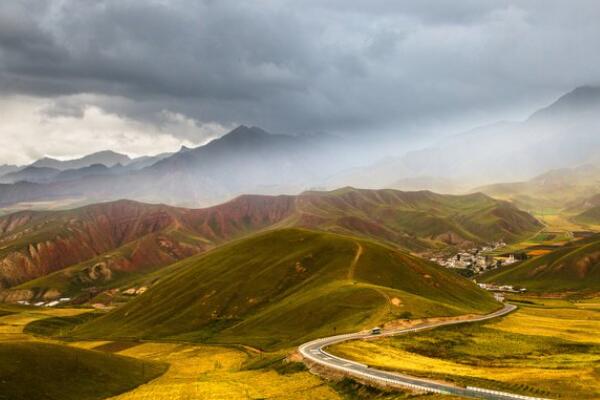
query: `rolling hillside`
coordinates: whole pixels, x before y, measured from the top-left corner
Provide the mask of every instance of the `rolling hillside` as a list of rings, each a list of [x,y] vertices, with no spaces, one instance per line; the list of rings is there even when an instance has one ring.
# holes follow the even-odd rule
[[[440,195],[429,192],[402,192],[391,190],[374,191],[346,188],[331,192],[308,192],[298,196],[271,196],[245,195],[219,206],[196,210],[124,201],[94,205],[70,211],[46,212],[21,212],[0,218],[0,286],[11,289],[0,293],[0,299],[7,301],[56,298],[61,296],[74,297],[88,290],[94,293],[126,284],[130,280],[190,256],[203,252],[228,241],[268,228],[299,227],[365,237],[382,241],[394,246],[419,252],[436,247],[463,246],[503,239],[510,242],[534,233],[541,227],[535,219],[506,203],[497,201],[483,195],[453,196]]]
[[[0,293],[0,300],[15,302],[19,300],[44,299],[78,295],[82,290],[115,287],[127,280],[212,248],[225,241],[263,228],[281,220],[286,215],[291,199],[281,198],[264,198],[248,196],[222,206],[200,210],[192,210],[124,201],[94,205],[68,211],[46,212],[21,212],[0,218],[0,288],[11,288]]]
[[[62,400],[99,400],[125,392],[159,376],[167,370],[167,365],[95,351],[79,349],[67,346],[30,341],[32,342],[0,342],[0,400],[27,400],[31,399]]]
[[[528,181],[496,184],[486,186],[475,189],[493,197],[512,201],[521,208],[531,210],[538,210],[543,207],[583,211],[588,208],[589,199],[600,192],[600,167],[590,164],[579,167],[553,170],[540,175]]]
[[[498,306],[492,297],[469,281],[426,261],[371,241],[333,234],[294,229],[286,229],[266,232],[218,248],[206,254],[193,257],[176,264],[154,287],[124,306],[106,315],[77,327],[73,335],[83,337],[126,337],[163,338],[226,343],[244,343],[270,349],[298,343],[314,337],[366,328],[385,321],[400,318],[447,315],[490,311]]]
[[[578,224],[587,225],[600,225],[600,206],[595,205],[591,207],[580,213],[576,215],[571,219]],[[594,200],[597,202],[598,200],[598,196],[595,196]]]
[[[95,257],[118,248],[126,244],[144,237],[164,231],[174,223],[176,216],[176,209],[171,209],[160,206],[154,206],[125,201],[90,206],[70,211],[48,212],[21,212],[0,218],[0,287],[10,287]],[[135,269],[135,261],[128,267]],[[190,255],[194,252],[187,251],[185,255]],[[135,250],[131,259],[135,259]]]
[[[535,292],[557,292],[575,290],[581,290],[596,291],[600,290],[600,234],[587,239],[573,242],[549,254],[536,258],[486,274],[482,277],[482,281],[503,284],[519,285]]]
[[[344,188],[330,192],[307,192],[297,197],[296,214],[291,220],[293,226],[322,229],[342,233],[365,236],[389,242],[416,251],[449,245],[469,246],[475,243],[490,242],[502,239],[508,242],[516,241],[532,234],[541,229],[541,225],[535,218],[505,202],[495,200],[482,194],[460,195],[442,195],[427,191],[405,192],[394,190],[366,190],[350,188]]]

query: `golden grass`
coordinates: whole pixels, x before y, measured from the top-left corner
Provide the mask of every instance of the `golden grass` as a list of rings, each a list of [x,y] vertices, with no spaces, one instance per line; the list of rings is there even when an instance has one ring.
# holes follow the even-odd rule
[[[581,230],[586,227],[579,224],[573,222],[570,218],[572,216],[562,213],[557,213],[555,214],[546,214],[542,216],[535,215],[540,219],[547,225],[547,230],[568,231]]]
[[[169,370],[160,377],[131,391],[112,398],[114,400],[132,400],[235,399],[253,399],[342,400],[343,396],[338,393],[326,382],[308,372],[298,372],[284,375],[268,369],[244,370],[243,366],[251,356],[241,350],[217,346],[144,342],[117,353],[123,355],[141,359],[165,362],[170,365]],[[90,311],[85,309],[30,309],[18,313],[0,317],[0,342],[8,340],[23,341],[38,341],[58,343],[85,349],[98,349],[113,342],[100,340],[90,341],[62,342],[33,336],[22,332],[26,324],[42,318],[61,316],[71,316]],[[414,400],[424,398],[428,400],[450,399],[450,397],[438,395],[411,395],[400,393],[392,398],[404,399],[408,397]]]
[[[115,399],[142,399],[147,400],[176,399],[244,399],[248,398],[291,399],[305,400],[309,399],[340,400],[339,395],[326,383],[308,372],[303,372],[287,375],[281,375],[271,370],[261,370],[245,371],[240,368],[249,356],[243,351],[221,347],[170,344],[162,343],[143,343],[118,353],[124,355],[142,359],[166,362],[170,364],[169,370],[162,376],[129,392],[116,397]],[[31,336],[23,332],[24,327],[30,322],[43,318],[59,316],[70,316],[90,311],[85,309],[34,309],[0,317],[0,341],[55,341]],[[78,348],[93,349],[111,342],[105,341],[80,341],[67,344]]]
[[[23,333],[24,327],[29,323],[43,318],[54,317],[61,317],[77,315],[82,313],[89,312],[89,310],[83,309],[70,309],[66,308],[58,309],[51,308],[47,309],[39,308],[41,309],[32,309],[24,310],[21,312],[0,317],[0,341],[17,340],[21,341],[34,340],[34,339],[31,335]]]
[[[69,342],[68,344],[71,346],[84,349],[94,349],[100,346],[105,344],[112,343],[111,341],[80,341],[76,342]]]
[[[533,250],[528,252],[527,255],[531,257],[541,256],[544,255],[548,254],[552,252],[551,250],[546,250],[540,249],[538,250]]]
[[[379,368],[394,370],[440,379],[445,379],[461,383],[478,381],[492,383],[493,388],[514,388],[519,391],[541,390],[558,398],[570,398],[569,393],[579,398],[600,398],[600,355],[596,346],[588,354],[587,350],[544,353],[551,340],[564,340],[573,345],[591,346],[600,344],[600,315],[597,300],[575,303],[562,300],[544,300],[558,308],[543,307],[538,304],[531,307],[521,307],[518,311],[503,319],[484,325],[488,332],[479,334],[478,327],[468,332],[469,344],[455,346],[456,353],[417,353],[411,349],[412,344],[409,338],[388,339],[377,341],[358,341],[341,344],[330,349],[337,354]],[[502,349],[507,356],[493,359],[493,354],[497,354],[499,333],[504,332],[502,346],[510,346],[510,350]],[[435,349],[436,330],[420,334]],[[467,360],[459,355],[463,353],[475,355],[480,361]],[[441,335],[445,340],[449,340],[448,336]],[[498,336],[493,335],[494,330],[498,332]]]
[[[339,399],[338,395],[326,384],[318,378],[307,372],[301,372],[288,375],[281,375],[274,371],[262,370],[245,371],[240,368],[248,356],[242,351],[222,347],[155,343],[144,343],[119,353],[125,355],[138,358],[163,361],[170,364],[170,368],[163,376],[132,391],[113,398],[118,400],[205,399],[253,399],[257,398],[282,399]]]
[[[122,350],[117,354],[148,360],[166,362],[171,366],[164,375],[133,390],[113,398],[112,400],[254,399],[258,398],[303,400],[314,399],[342,399],[342,395],[336,392],[329,384],[308,372],[281,374],[271,369],[246,370],[242,368],[252,356],[241,350],[218,346],[145,342]],[[589,367],[600,362],[598,354],[569,353],[525,358],[516,363],[501,360],[483,365],[466,364],[457,360],[437,358],[413,353],[392,344],[393,339],[367,342],[353,342],[336,346],[335,351],[344,356],[379,368],[392,369],[438,378],[444,375],[496,381],[539,388],[550,393],[562,393],[566,384],[575,393],[600,393],[598,368]],[[485,324],[487,328],[515,334],[565,339],[572,342],[600,344],[600,298],[590,299],[575,302],[563,299],[522,298],[534,303],[503,319]],[[84,309],[35,309],[0,317],[0,340],[46,340],[23,333],[24,326],[31,321],[52,316],[70,316],[89,311]],[[107,341],[81,341],[68,344],[79,348],[92,349],[112,343]],[[496,344],[474,339],[480,351],[489,352]],[[449,397],[434,395],[410,396],[411,399],[445,399]],[[406,398],[405,394],[399,393],[398,398]]]
[[[335,349],[335,353],[354,360],[365,363],[375,368],[392,369],[399,369],[405,371],[414,371],[427,373],[474,377],[484,379],[492,379],[511,383],[523,381],[524,367],[484,367],[467,365],[455,362],[423,356],[386,345],[386,341],[380,342],[373,342],[361,341],[338,345]],[[526,373],[541,380],[564,381],[572,381],[576,379],[586,379],[590,384],[594,384],[594,377],[584,375],[580,370],[556,370],[544,368],[536,368],[534,362],[527,366]]]
[[[550,310],[531,308],[524,308],[509,318],[502,321],[490,324],[489,326],[499,330],[515,333],[539,336],[554,337],[576,342],[600,344],[600,313],[594,310],[560,309],[554,309]]]

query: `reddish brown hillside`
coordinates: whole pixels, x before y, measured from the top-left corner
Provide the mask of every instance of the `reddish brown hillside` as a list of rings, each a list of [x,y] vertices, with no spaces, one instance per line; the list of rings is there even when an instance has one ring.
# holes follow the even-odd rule
[[[89,260],[94,261],[93,265],[103,272],[101,277],[107,277],[107,270],[131,272],[149,270],[172,263],[211,248],[220,243],[274,224],[288,216],[293,210],[294,198],[289,196],[270,197],[256,196],[242,196],[232,201],[212,208],[194,210],[126,201],[97,204],[70,211],[50,212],[22,212],[0,218],[0,288],[7,288]],[[106,255],[102,261],[94,260],[101,255]],[[90,277],[96,276],[91,270]]]
[[[296,196],[274,196],[244,195],[224,204],[204,209],[190,210],[185,214],[185,223],[187,228],[208,239],[214,241],[228,240],[241,234],[255,231],[275,224],[290,216],[295,210]]]
[[[464,196],[449,196],[426,192],[403,192],[392,190],[363,190],[345,188],[331,192],[309,192],[296,196],[272,196],[244,195],[224,204],[204,209],[188,209],[126,201],[98,204],[67,211],[43,212],[23,212],[0,218],[0,287],[36,288],[36,293],[45,293],[47,288],[65,288],[75,282],[77,288],[99,285],[105,287],[131,273],[139,275],[209,249],[227,241],[265,229],[299,227],[372,238],[415,251],[427,250],[435,247],[503,239],[509,241],[534,233],[541,226],[534,218],[510,205],[479,194]],[[58,271],[70,267],[58,278]],[[46,281],[34,280],[49,275]]]
[[[126,201],[95,205],[71,211],[57,212],[32,212],[20,213],[0,219],[0,286],[9,287],[92,258],[120,247],[127,243],[164,230],[175,223],[177,210],[162,206],[152,206]]]

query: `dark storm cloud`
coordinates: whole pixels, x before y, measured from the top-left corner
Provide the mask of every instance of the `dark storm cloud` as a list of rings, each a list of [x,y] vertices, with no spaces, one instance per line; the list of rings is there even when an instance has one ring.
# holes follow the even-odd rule
[[[329,1],[126,1],[53,0],[0,2],[0,87],[5,94],[14,93],[48,97],[88,94],[86,102],[96,102],[104,109],[133,118],[160,123],[159,111],[170,110],[206,122],[254,124],[279,132],[399,130],[408,123],[468,115],[485,117],[496,111],[537,102],[580,84],[600,82],[598,45],[600,8],[595,1],[562,2],[542,1],[518,2],[496,1]],[[49,114],[80,115],[83,106],[64,101],[47,110]]]

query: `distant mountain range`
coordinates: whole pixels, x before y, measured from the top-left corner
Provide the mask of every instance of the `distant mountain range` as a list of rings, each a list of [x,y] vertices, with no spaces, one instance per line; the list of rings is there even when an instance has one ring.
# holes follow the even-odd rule
[[[583,164],[600,162],[598,152],[600,142],[600,87],[582,86],[566,94],[550,105],[534,113],[524,122],[500,122],[475,129],[469,132],[441,140],[436,145],[398,157],[391,157],[380,161],[366,168],[357,168],[337,175],[329,184],[335,186],[350,185],[364,187],[386,187],[402,189],[428,189],[444,192],[464,192],[474,187],[497,182],[526,180],[550,170],[575,167]]]
[[[8,174],[16,171],[20,169],[18,166],[14,165],[10,165],[4,164],[6,165],[0,165],[0,177],[6,174]]]
[[[178,206],[199,207],[214,205],[245,193],[264,194],[296,194],[312,188],[332,189],[345,186],[372,188],[393,188],[403,190],[429,190],[446,193],[467,193],[474,187],[497,182],[524,181],[550,170],[575,167],[587,163],[600,164],[597,150],[600,144],[600,88],[580,87],[565,95],[549,106],[536,112],[524,122],[503,122],[475,129],[467,133],[446,138],[434,146],[397,157],[389,157],[367,167],[361,166],[360,147],[356,142],[328,135],[274,135],[256,127],[240,126],[222,137],[197,148],[183,148],[178,152],[134,159],[111,151],[96,153],[76,160],[64,161],[45,158],[23,168],[0,166],[0,208],[24,202],[52,202],[76,198],[82,204],[126,198],[140,201],[165,203]]]
[[[84,202],[108,201],[123,198],[188,206],[199,206],[215,204],[245,193],[271,194],[286,193],[296,193],[311,187],[323,177],[347,166],[347,157],[342,155],[334,160],[330,157],[334,148],[343,152],[344,147],[332,137],[273,135],[255,127],[240,126],[224,136],[203,146],[191,149],[183,147],[179,152],[132,160],[125,164],[115,162],[125,160],[112,153],[108,164],[88,164],[102,158],[106,161],[107,152],[100,156],[92,155],[80,160],[75,160],[66,165],[45,161],[5,175],[0,180],[6,186],[0,186],[0,205],[72,198],[80,198]],[[82,166],[78,169],[64,169],[75,164]]]
[[[147,156],[131,159],[129,156],[111,151],[102,151],[76,159],[63,161],[46,157],[24,167],[9,165],[0,166],[0,183],[8,184],[21,182],[36,183],[49,183],[54,181],[69,180],[86,177],[90,175],[112,175],[141,169],[152,165],[161,160],[170,156],[175,153],[165,153],[154,156]]]
[[[110,167],[118,164],[125,165],[129,164],[132,160],[129,156],[121,154],[109,150],[91,154],[78,159],[63,161],[46,157],[39,160],[30,165],[31,167],[46,168],[51,168],[60,170],[75,169],[86,167],[96,164],[101,164]]]
[[[600,165],[586,164],[578,167],[558,169],[547,172],[526,181],[501,183],[484,186],[474,189],[494,197],[511,201],[524,209],[540,211],[544,208],[562,209],[569,212],[580,212],[599,205],[598,196],[600,192]]]
[[[41,167],[32,165],[6,174],[0,177],[0,183],[10,183],[23,182],[40,183],[52,181],[60,174],[61,170],[49,167]]]

